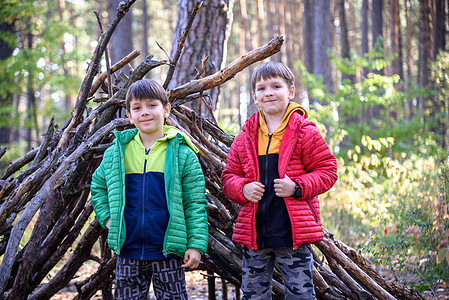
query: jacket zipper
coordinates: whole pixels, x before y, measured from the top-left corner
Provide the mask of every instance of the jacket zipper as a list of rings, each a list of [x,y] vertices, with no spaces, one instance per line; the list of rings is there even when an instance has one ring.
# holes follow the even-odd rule
[[[144,259],[145,247],[144,231],[145,215],[145,188],[146,184],[145,181],[146,177],[146,173],[147,157],[145,157],[144,167],[143,174],[143,181],[142,179],[143,184],[142,193],[142,217],[141,226],[142,250],[141,257],[142,261]],[[150,149],[145,149],[145,155],[148,155],[150,151]]]
[[[121,202],[122,203],[121,208],[120,218],[118,226],[119,226],[118,230],[117,241],[118,254],[119,254],[123,245],[123,244],[120,243],[120,238],[122,230],[122,223],[124,223],[124,211],[125,203],[126,196],[122,193],[121,192],[122,197]],[[120,173],[122,177],[122,182],[124,187],[125,185],[125,170],[122,168],[124,163],[124,152],[122,147],[123,146],[119,144],[118,150],[119,148],[120,161],[120,165],[119,163],[120,169]],[[110,220],[112,217],[111,215]],[[111,227],[111,222],[110,225]]]
[[[269,169],[268,171],[269,163],[268,159],[269,151],[269,150],[273,134],[271,133],[272,134],[268,134],[269,140],[268,139],[268,144],[266,150],[265,170],[265,177],[264,184],[266,188],[268,185],[268,179]],[[261,215],[265,217],[267,207],[265,202],[265,205],[262,206],[263,210]],[[266,232],[266,228],[264,225],[263,227],[263,235],[264,237]]]

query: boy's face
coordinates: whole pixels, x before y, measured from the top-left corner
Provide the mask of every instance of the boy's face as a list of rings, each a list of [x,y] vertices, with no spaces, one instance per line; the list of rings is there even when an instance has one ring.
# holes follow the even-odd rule
[[[130,120],[130,122],[136,126],[142,134],[149,134],[158,133],[162,132],[164,121],[169,115],[171,107],[169,103],[164,107],[161,101],[156,99],[132,99],[130,102],[130,111],[126,111],[127,115]]]
[[[283,117],[284,115],[290,100],[294,98],[295,91],[295,87],[293,85],[289,87],[285,80],[280,77],[275,77],[267,79],[262,78],[256,82],[255,91],[251,93],[255,102],[263,111],[265,115],[269,115],[273,117]]]

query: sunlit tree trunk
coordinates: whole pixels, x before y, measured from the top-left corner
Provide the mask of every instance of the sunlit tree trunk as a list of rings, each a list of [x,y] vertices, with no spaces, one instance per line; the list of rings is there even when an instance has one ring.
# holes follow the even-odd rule
[[[240,47],[239,56],[241,56],[249,51],[253,49],[252,40],[250,36],[250,24],[248,16],[247,8],[247,4],[246,0],[239,0],[240,13],[239,17],[240,29],[241,29],[239,35]],[[257,111],[257,107],[254,102],[251,96],[251,85],[250,78],[252,73],[254,69],[254,66],[249,66],[247,70],[243,71],[247,73],[247,76],[239,76],[240,82],[240,87],[242,88],[242,92],[245,91],[242,95],[246,95],[246,104],[247,102],[246,111],[247,111],[246,116],[247,118]]]
[[[194,21],[188,37],[184,45],[184,50],[180,57],[172,79],[168,86],[168,90],[193,80],[202,70],[202,59],[204,55],[210,58],[206,61],[205,72],[206,76],[214,73],[220,70],[226,59],[224,49],[226,49],[233,17],[232,13],[234,1],[230,0],[222,1],[215,0],[204,2],[197,15]],[[195,0],[180,0],[178,3],[178,13],[175,31],[173,38],[171,57],[174,57],[178,42],[187,24],[190,15],[196,2]],[[214,110],[219,96],[219,86],[209,91],[211,98],[212,109]]]

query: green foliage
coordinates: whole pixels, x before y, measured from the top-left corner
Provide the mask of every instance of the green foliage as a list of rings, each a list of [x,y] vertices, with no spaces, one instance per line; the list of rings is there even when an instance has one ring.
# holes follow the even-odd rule
[[[438,91],[412,86],[407,93],[398,88],[403,84],[397,75],[389,76],[381,75],[376,72],[369,72],[359,81],[344,80],[333,94],[327,92],[320,79],[309,73],[302,64],[298,63],[297,67],[303,85],[309,88],[309,97],[319,99],[311,104],[309,114],[324,136],[338,160],[339,179],[331,191],[321,197],[321,214],[324,226],[351,246],[362,249],[368,253],[374,262],[393,268],[397,271],[413,273],[414,278],[402,277],[421,290],[433,288],[442,280],[449,280],[449,248],[448,244],[449,222],[447,187],[448,167],[436,135],[428,129],[436,127],[443,114],[426,112],[420,113],[410,104],[418,97],[434,97]],[[379,70],[386,66],[394,56],[384,59],[383,51],[377,49],[362,57],[352,53],[350,59],[332,58],[340,71],[350,74],[357,74],[365,70]],[[447,95],[449,57],[442,53],[433,68],[435,85],[440,88],[439,95]],[[407,114],[406,107],[416,110]],[[372,113],[368,118],[367,111]]]

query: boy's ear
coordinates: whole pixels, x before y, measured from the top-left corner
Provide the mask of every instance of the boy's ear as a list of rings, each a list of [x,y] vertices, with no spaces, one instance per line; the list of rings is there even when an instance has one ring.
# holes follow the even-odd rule
[[[258,105],[257,100],[254,90],[252,93],[252,97],[256,105],[257,103]]]
[[[133,124],[133,121],[131,117],[131,113],[127,110],[126,109],[126,114],[129,119],[131,124]]]
[[[171,104],[169,103],[167,103],[164,108],[164,118],[168,118],[168,117],[170,113],[171,108]]]
[[[293,100],[295,95],[295,86],[293,85],[291,85],[289,89],[288,99],[291,100]]]

